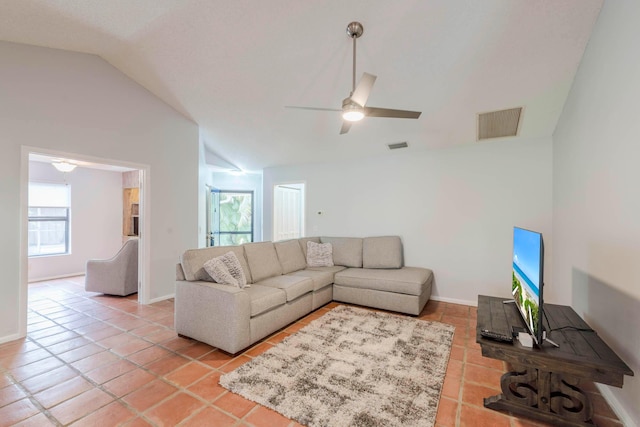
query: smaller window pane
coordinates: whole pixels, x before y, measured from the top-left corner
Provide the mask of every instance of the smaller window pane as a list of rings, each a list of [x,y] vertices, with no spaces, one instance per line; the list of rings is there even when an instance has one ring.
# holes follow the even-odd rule
[[[67,220],[53,221],[44,221],[30,220],[28,226],[28,256],[63,254],[67,253],[67,247],[66,243],[67,239]]]
[[[235,234],[228,234],[220,233],[220,246],[241,245],[239,244],[247,243],[251,242],[251,233]]]
[[[29,207],[28,214],[30,218],[47,217],[53,217],[66,218],[68,209],[60,207]]]

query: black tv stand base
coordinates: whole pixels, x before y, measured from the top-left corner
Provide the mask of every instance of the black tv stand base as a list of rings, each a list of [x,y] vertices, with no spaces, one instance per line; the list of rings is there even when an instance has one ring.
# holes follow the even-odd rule
[[[484,406],[491,409],[510,412],[547,422],[554,425],[572,427],[594,426],[592,419],[593,410],[588,397],[578,386],[578,380],[566,378],[561,375],[533,368],[525,369],[523,368],[503,374],[501,381],[502,393],[484,399]]]
[[[561,346],[543,345],[532,348],[522,346],[518,341],[510,344],[483,338],[481,332],[486,329],[502,333],[509,333],[526,327],[516,305],[503,303],[503,298],[484,296],[478,296],[478,315],[476,329],[476,341],[480,344],[483,356],[506,361],[511,369],[501,376],[501,393],[484,399],[484,406],[491,409],[512,413],[542,421],[555,426],[594,426],[593,411],[588,395],[581,388],[581,381],[602,383],[622,388],[624,375],[633,375],[633,371],[621,360],[575,312],[571,307],[551,304],[545,304],[544,308],[548,318],[549,328],[548,336]]]

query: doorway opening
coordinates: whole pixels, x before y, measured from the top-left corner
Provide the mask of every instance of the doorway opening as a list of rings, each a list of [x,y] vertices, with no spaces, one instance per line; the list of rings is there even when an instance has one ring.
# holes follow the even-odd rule
[[[273,222],[273,240],[275,241],[305,237],[305,183],[289,183],[287,184],[278,184],[274,186]]]
[[[147,280],[150,261],[144,237],[149,231],[148,195],[149,191],[148,166],[34,147],[22,147],[21,198],[21,218],[23,234],[20,244],[20,334],[24,336],[26,331],[29,282],[84,275],[86,259],[107,259],[115,255],[126,241],[133,238],[139,239],[138,252],[138,293],[135,297],[139,303],[145,304],[149,302],[150,290]],[[33,183],[40,183],[41,187],[66,187],[67,206],[44,209],[33,209],[30,199],[40,204],[49,202],[50,189],[44,188],[45,197],[34,198],[30,192],[44,190]],[[52,164],[60,159],[77,166],[76,170],[56,170]],[[91,249],[104,238],[104,229],[110,230],[108,241],[95,256]],[[110,189],[109,198],[102,194],[96,183],[104,183],[104,188]],[[47,253],[43,249],[54,249],[60,246],[59,254]],[[130,204],[126,206],[127,193],[135,193],[136,198],[129,194]],[[51,213],[66,213],[59,218],[51,216]],[[102,211],[110,212],[105,216],[94,213]],[[134,192],[126,187],[137,188]]]

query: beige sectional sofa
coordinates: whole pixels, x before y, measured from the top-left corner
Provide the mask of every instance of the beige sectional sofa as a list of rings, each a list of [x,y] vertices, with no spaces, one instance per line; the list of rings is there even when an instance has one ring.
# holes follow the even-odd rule
[[[341,237],[304,238],[285,241],[249,243],[239,246],[214,247],[186,250],[176,270],[175,325],[178,334],[204,342],[230,353],[236,353],[263,338],[333,300],[418,315],[428,300],[431,292],[433,273],[430,269],[403,266],[403,250],[400,238],[395,236],[361,238]],[[230,251],[234,252],[250,285],[244,288],[215,283],[204,268],[204,263]],[[318,243],[332,243],[333,267],[307,267],[307,241]]]

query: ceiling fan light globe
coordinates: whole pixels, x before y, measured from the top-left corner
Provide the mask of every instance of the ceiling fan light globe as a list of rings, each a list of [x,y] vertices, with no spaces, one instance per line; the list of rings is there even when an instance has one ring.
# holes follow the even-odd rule
[[[353,122],[362,120],[364,118],[364,114],[362,111],[354,110],[348,110],[350,111],[345,111],[342,116],[344,120]]]
[[[59,161],[55,162],[52,162],[52,164],[58,171],[63,172],[70,172],[74,170],[75,169],[77,165],[64,161]]]

